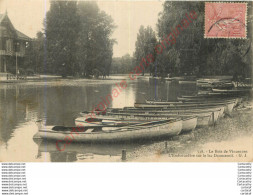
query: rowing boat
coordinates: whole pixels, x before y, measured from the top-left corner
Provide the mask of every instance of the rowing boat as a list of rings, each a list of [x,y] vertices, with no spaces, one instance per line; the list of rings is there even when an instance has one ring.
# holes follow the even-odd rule
[[[194,81],[185,80],[181,80],[180,79],[179,84],[196,84],[198,82]]]
[[[224,107],[223,107],[219,109],[197,110],[188,111],[186,110],[150,110],[136,109],[136,108],[132,110],[120,109],[108,109],[108,110],[105,115],[98,115],[94,116],[94,120],[101,120],[99,121],[106,120],[110,120],[113,116],[113,120],[116,124],[118,119],[119,120],[123,122],[127,121],[132,122],[140,120],[140,121],[147,120],[154,121],[180,117],[184,118],[188,118],[192,116],[196,116],[197,118],[197,127],[200,127],[210,125],[217,122],[218,118],[222,117],[224,112]],[[75,124],[84,126],[88,123],[92,121],[90,118],[93,115],[89,114],[83,114],[83,117],[78,118],[75,120]]]
[[[112,114],[112,113],[108,115],[112,115],[117,118],[122,118],[133,117],[141,119],[144,118],[148,118],[153,120],[158,119],[156,120],[160,120],[168,118],[175,118],[180,117],[183,121],[183,126],[182,131],[187,132],[185,131],[189,131],[195,129],[195,127],[201,127],[211,125],[217,122],[219,114],[218,110],[217,112],[211,113],[212,112],[206,113],[186,114],[169,113],[159,114],[161,115],[143,114],[139,114],[131,115],[123,113]],[[193,115],[196,119],[192,119]],[[189,126],[189,121],[192,124],[190,125]],[[196,126],[192,126],[195,125],[196,122]]]
[[[237,101],[236,99],[231,99],[233,100],[219,101],[211,101],[205,102],[201,101],[187,102],[175,102],[157,101],[148,101],[148,103],[135,103],[135,107],[180,107],[197,106],[217,106],[232,103],[233,101],[233,103]]]
[[[211,88],[216,87],[228,89],[228,88],[232,88],[234,86],[231,81],[231,79],[227,79],[211,78],[201,78],[203,79],[198,79],[197,82],[197,86],[200,88]]]
[[[209,99],[206,101],[213,101],[226,100],[237,99],[235,98],[224,97],[220,96],[222,97],[217,96],[213,96],[208,94],[204,95],[196,95],[190,96],[182,95],[181,98],[191,99],[193,100],[195,99],[200,100],[198,99],[202,100]],[[179,98],[178,101],[180,101]],[[215,93],[214,95],[216,95]]]
[[[148,120],[164,120],[170,118],[178,118],[178,117],[182,119],[182,132],[188,132],[193,130],[197,127],[206,126],[210,124],[209,122],[211,119],[212,113],[200,114],[193,115],[191,114],[178,114],[174,113],[155,115],[157,114],[139,114],[119,113],[110,113],[107,115],[112,115],[117,118],[126,118],[130,117],[133,118],[137,118],[141,120],[145,119]],[[220,113],[217,114],[216,112],[215,119],[216,121],[218,117],[217,115]],[[199,122],[201,121],[206,121],[204,122]],[[205,120],[202,119],[205,118]]]
[[[206,104],[211,105],[216,105],[225,104],[234,101],[238,101],[236,100],[240,98],[228,99],[212,99],[208,100],[204,98],[200,98],[198,99],[194,99],[190,101],[167,101],[163,100],[159,101],[151,100],[146,100],[146,104],[149,104],[154,105],[152,104],[159,105],[183,105],[198,104],[202,105]]]
[[[123,142],[128,141],[150,139],[157,138],[161,138],[178,135],[182,129],[182,120],[178,119],[173,120],[165,120],[158,123],[147,122],[147,123],[135,125],[131,125],[118,128],[113,130],[104,131],[102,126],[99,131],[97,128],[89,127],[74,127],[52,126],[46,126],[40,129],[36,136],[44,139],[66,141],[66,137],[67,139],[71,138],[71,141],[76,142]],[[73,128],[75,128],[79,131],[73,131]]]
[[[150,100],[146,100],[146,103],[149,104],[164,104],[175,105],[179,105],[183,103],[182,101],[166,101],[162,100],[160,101]]]
[[[127,119],[121,118],[117,119],[116,120],[114,116],[108,116],[108,113],[105,117],[105,115],[99,115],[95,116],[95,115],[88,112],[86,112],[88,113],[81,115],[85,117],[79,117],[75,119],[75,125],[78,126],[91,126],[89,127],[97,126],[101,126],[118,127],[130,125],[137,124],[145,122],[147,122],[147,120],[143,120],[131,119]],[[152,121],[155,122],[157,121]],[[152,122],[151,120],[150,122]]]
[[[214,88],[211,90],[215,93],[219,93],[232,94],[236,94],[249,93],[251,89],[220,89]]]
[[[209,112],[213,113],[218,113],[218,118],[219,118],[223,117],[225,106],[218,106],[220,107],[216,107],[204,108],[203,109],[197,108],[185,109],[173,108],[175,109],[167,108],[155,109],[149,108],[145,108],[125,107],[123,109],[119,108],[108,108],[107,110],[107,114],[108,112],[117,113],[129,113],[136,114],[140,113],[149,114],[179,114],[188,114],[195,115]],[[84,115],[86,114],[81,114]],[[85,111],[84,113],[86,113]]]
[[[183,97],[178,97],[178,102],[185,102],[183,103],[190,102],[208,102],[206,103],[213,102],[224,102],[228,101],[235,100],[235,105],[237,106],[241,103],[243,98],[242,97],[238,97],[233,99],[230,98],[230,99],[222,97],[215,97],[211,98],[208,96],[181,96]]]
[[[215,104],[217,103],[197,104],[191,104],[173,105],[158,105],[154,104],[140,103],[135,103],[135,105],[133,105],[137,108],[148,109],[162,109],[166,108],[171,110],[182,109],[188,109],[190,110],[196,108],[196,109],[200,109],[215,108],[224,106],[225,108],[225,110],[224,110],[226,114],[231,114],[232,110],[233,109],[235,105],[235,101],[232,101],[227,103],[223,103]]]
[[[158,122],[162,120],[167,120],[171,119],[172,120],[177,118],[181,118],[182,120],[182,132],[186,132],[191,131],[195,129],[197,125],[197,116],[188,115],[184,115],[170,114],[171,115],[166,114],[162,115],[146,114],[120,113],[107,113],[106,115],[102,115],[94,116],[97,118],[89,118],[90,114],[87,115],[79,118],[75,119],[75,125],[78,126],[92,126],[92,125],[88,123],[92,123],[92,120],[96,120],[96,121],[100,120],[100,125],[102,126],[107,124],[112,126],[117,124],[118,126],[119,122],[124,123],[128,123],[129,125],[138,124],[149,121],[150,122]]]
[[[75,125],[78,126],[95,127],[93,126],[114,127],[120,127],[130,125],[139,124],[149,122],[157,123],[162,119],[156,118],[137,118],[130,114],[127,114],[128,117],[122,117],[122,115],[119,115],[118,117],[113,114],[107,113],[103,115],[97,115],[87,112],[87,113],[82,115],[82,117],[79,117],[75,119]],[[173,119],[176,117],[172,118],[167,117],[162,120],[165,120]],[[134,117],[129,117],[132,116]]]

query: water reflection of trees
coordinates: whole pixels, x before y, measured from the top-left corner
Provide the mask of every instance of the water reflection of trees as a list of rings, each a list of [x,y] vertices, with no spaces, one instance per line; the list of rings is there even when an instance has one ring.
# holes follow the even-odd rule
[[[74,120],[82,110],[91,110],[102,100],[99,98],[111,93],[111,85],[100,85],[92,84],[94,85],[65,86],[61,85],[53,86],[45,86],[41,85],[39,86],[15,84],[7,84],[1,86],[0,91],[0,140],[6,143],[11,137],[16,128],[28,121],[34,120],[34,122],[38,119],[45,119],[47,125],[55,125],[59,124],[64,125],[74,125]]]
[[[74,119],[78,116],[81,111],[87,110],[89,111],[93,109],[102,101],[100,97],[104,97],[111,92],[111,85],[87,85],[85,86],[63,86],[51,88],[48,88],[46,92],[41,98],[40,96],[40,101],[45,101],[41,110],[46,113],[47,125],[63,125],[70,126],[74,125]]]
[[[6,143],[10,138],[11,138],[12,134],[17,126],[22,124],[27,121],[25,120],[29,120],[32,118],[36,118],[37,116],[36,112],[34,112],[38,106],[36,88],[25,88],[19,85],[2,85],[0,89],[0,112],[1,110],[0,119],[0,140]]]
[[[158,100],[163,99],[161,100],[175,101],[180,94],[180,87],[178,83],[174,82],[170,82],[163,80],[159,78],[150,78],[148,82],[139,82],[138,85],[138,89],[142,89],[145,90],[146,96],[145,94],[146,99],[155,100],[155,99]]]

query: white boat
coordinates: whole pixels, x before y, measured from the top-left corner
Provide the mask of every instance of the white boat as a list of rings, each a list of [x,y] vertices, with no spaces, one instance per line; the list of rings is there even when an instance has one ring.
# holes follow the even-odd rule
[[[135,114],[134,116],[138,118],[142,118],[147,117],[152,118],[152,120],[158,119],[160,120],[168,118],[174,118],[181,117],[181,118],[183,122],[183,126],[182,130],[183,132],[190,131],[196,128],[197,127],[209,126],[212,125],[217,122],[220,112],[218,111],[215,112],[201,113],[184,114],[170,113],[158,115]],[[123,113],[121,114],[114,114],[115,117],[125,117],[128,115]]]
[[[137,125],[133,125],[121,127],[110,131],[104,131],[102,126],[100,130],[96,127],[73,127],[51,126],[46,126],[40,129],[35,136],[44,139],[55,140],[63,142],[70,142],[69,138],[74,142],[123,142],[128,141],[150,139],[159,138],[163,138],[171,136],[179,135],[182,129],[182,120],[179,119],[175,120],[169,120],[161,121],[155,124],[151,122],[146,123]]]
[[[159,109],[146,109],[131,107],[125,107],[122,109],[108,108],[108,112],[111,113],[122,113],[128,115],[131,113],[132,116],[134,117],[135,114],[155,114],[159,116],[160,115],[164,114],[171,115],[169,114],[185,115],[198,116],[199,114],[214,113],[216,117],[217,114],[218,116],[218,118],[222,118],[224,114],[225,106],[218,106],[220,107],[206,108],[202,109],[198,108],[184,109],[169,109],[165,108]],[[85,114],[81,114],[84,116],[85,116]]]
[[[214,93],[216,96],[211,95],[201,96],[186,96],[178,97],[178,102],[194,102],[198,101],[202,102],[206,101],[204,102],[223,102],[221,101],[225,102],[228,101],[235,100],[235,106],[237,106],[242,103],[243,97],[230,98],[222,96],[221,97],[217,96],[217,94],[218,93]]]
[[[134,117],[133,115],[131,118],[129,114],[128,117],[127,117],[120,115],[107,114],[105,115],[93,115],[91,118],[91,113],[90,115],[89,113],[75,119],[75,125],[78,126],[84,126],[88,127],[101,126],[118,127],[130,125],[145,123],[147,122],[151,122],[155,123],[160,121],[158,117],[154,119],[155,118],[148,118]],[[167,120],[176,118],[170,118],[166,117],[165,119]]]
[[[182,131],[180,132],[184,133],[182,132],[187,132],[191,131],[195,129],[197,125],[197,121],[198,117],[196,116],[191,116],[187,115],[183,116],[174,115],[172,116],[171,114],[170,118],[181,118],[182,120]],[[105,123],[110,124],[116,124],[113,122],[117,122],[118,121],[109,120],[111,121],[106,120],[102,120],[102,123],[105,124]],[[161,120],[161,119],[163,120],[168,118],[169,117],[168,116],[162,117],[157,116],[157,119]],[[138,124],[135,122],[131,123],[134,124]],[[144,116],[145,118],[149,116]],[[139,116],[140,118],[142,117],[140,116]]]
[[[222,105],[227,103],[232,102],[238,101],[239,98],[227,99],[207,99],[203,97],[200,96],[197,100],[197,98],[193,99],[187,98],[178,98],[179,101],[168,101],[162,100],[158,101],[152,100],[146,100],[146,104],[157,105],[173,105],[177,106],[184,105]],[[191,101],[186,101],[189,100]]]
[[[198,82],[196,81],[191,81],[185,80],[181,80],[180,82],[179,80],[179,84],[196,84]]]
[[[250,89],[220,89],[214,88],[211,90],[215,93],[231,94],[241,94],[246,93],[246,94],[250,92],[252,90]]]
[[[225,108],[224,112],[227,114],[231,114],[232,111],[236,103],[234,100],[233,101],[222,103],[209,103],[203,104],[199,103],[195,103],[189,104],[191,103],[185,104],[170,105],[162,104],[155,104],[135,103],[135,107],[137,108],[148,109],[163,109],[165,108],[169,110],[185,109],[189,110],[196,109],[201,109],[218,108],[225,107]]]
[[[206,125],[210,125],[211,122],[216,123],[220,114],[221,110],[216,109],[211,112],[193,112],[189,113],[185,112],[176,112],[156,111],[152,111],[148,112],[142,111],[141,110],[137,112],[126,112],[128,111],[115,113],[113,112],[109,112],[108,111],[106,115],[97,115],[95,119],[101,121],[99,125],[103,125],[103,122],[107,122],[107,124],[114,125],[118,124],[118,121],[121,121],[123,123],[128,122],[133,124],[138,121],[142,122],[146,120],[147,121],[157,121],[161,120],[177,118],[179,117],[181,118],[183,122],[183,126],[182,131],[190,131],[196,128],[197,127],[205,126]],[[80,117],[75,120],[75,124],[78,126],[86,126],[91,124],[86,124],[92,121],[93,120],[89,118],[91,114],[83,115],[83,117]],[[112,116],[115,119],[111,120]]]

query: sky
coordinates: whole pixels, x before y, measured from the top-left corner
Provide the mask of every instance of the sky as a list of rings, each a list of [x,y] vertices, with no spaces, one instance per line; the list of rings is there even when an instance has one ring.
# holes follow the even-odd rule
[[[147,26],[151,26],[155,31],[158,17],[158,13],[162,10],[162,1],[98,1],[98,4],[101,10],[103,10],[109,15],[111,15],[117,27],[111,37],[116,39],[118,43],[113,48],[114,57],[120,57],[128,53],[132,55],[135,49],[135,42],[137,38],[137,34],[140,26],[142,25]],[[4,13],[7,8],[8,15],[14,26],[18,30],[31,37],[32,38],[36,37],[36,33],[42,29],[43,27],[42,23],[46,13],[50,8],[49,0],[0,0],[0,13]]]

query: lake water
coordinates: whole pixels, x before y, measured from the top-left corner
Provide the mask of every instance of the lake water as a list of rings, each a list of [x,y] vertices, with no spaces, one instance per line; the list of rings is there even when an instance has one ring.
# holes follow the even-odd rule
[[[113,89],[117,89],[117,84],[119,85],[122,79],[126,79],[127,87],[121,91],[117,97],[113,99],[110,106],[116,108],[121,108],[125,106],[133,106],[135,102],[143,102],[147,99],[162,99],[175,100],[178,95],[185,94],[190,94],[197,88],[193,85],[181,85],[158,80],[151,80],[143,78],[132,81],[126,76],[112,76],[105,80],[91,80],[83,79],[75,80],[65,79],[17,83],[0,83],[0,153],[1,161],[10,161],[55,162],[110,161],[119,161],[121,156],[122,149],[133,150],[143,145],[138,143],[125,145],[92,145],[72,143],[66,147],[66,150],[62,152],[58,151],[54,142],[47,142],[36,141],[32,138],[38,130],[36,121],[42,119],[46,125],[57,125],[74,126],[74,118],[78,117],[80,112],[86,110],[91,110],[96,106],[109,94],[111,94]]]

